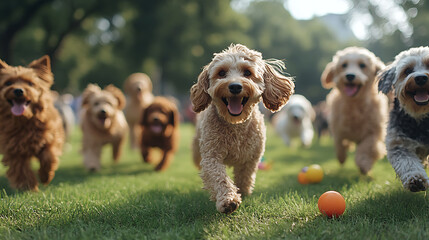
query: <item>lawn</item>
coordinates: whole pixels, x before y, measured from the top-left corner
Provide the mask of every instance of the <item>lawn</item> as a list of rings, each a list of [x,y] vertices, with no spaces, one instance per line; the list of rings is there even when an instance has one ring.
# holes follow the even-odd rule
[[[341,167],[335,158],[334,149],[330,138],[326,137],[308,149],[297,147],[287,148],[269,126],[265,160],[272,163],[273,169],[258,172],[254,193],[245,199],[237,211],[230,215],[216,212],[215,203],[210,201],[208,192],[202,189],[202,182],[191,160],[191,142],[194,131],[193,125],[181,125],[181,143],[173,163],[167,171],[160,173],[152,171],[154,166],[143,164],[137,151],[130,151],[127,145],[121,160],[117,165],[112,163],[109,147],[103,151],[102,170],[92,174],[84,170],[79,152],[81,135],[80,130],[76,129],[68,147],[61,159],[61,163],[54,179],[48,187],[41,186],[38,193],[16,191],[10,188],[5,175],[6,167],[0,167],[0,239],[280,239],[429,239],[429,198],[425,192],[413,193],[404,190],[387,160],[383,159],[376,163],[370,177],[361,176],[354,162],[354,155],[350,153],[345,166]],[[336,190],[345,197],[347,205],[345,213],[339,219],[328,219],[320,214],[317,207],[318,197],[327,190]],[[320,184],[302,185],[297,182],[297,175],[302,168],[314,163],[320,164],[326,173]]]

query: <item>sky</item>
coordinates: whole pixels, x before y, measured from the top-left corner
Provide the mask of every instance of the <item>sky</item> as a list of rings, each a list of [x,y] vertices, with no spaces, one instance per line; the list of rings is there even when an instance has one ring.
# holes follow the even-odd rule
[[[343,14],[347,12],[351,7],[350,3],[345,0],[288,0],[285,5],[285,8],[289,10],[292,16],[296,19],[303,20],[307,20],[312,18],[316,16],[320,16],[325,15],[329,13]]]

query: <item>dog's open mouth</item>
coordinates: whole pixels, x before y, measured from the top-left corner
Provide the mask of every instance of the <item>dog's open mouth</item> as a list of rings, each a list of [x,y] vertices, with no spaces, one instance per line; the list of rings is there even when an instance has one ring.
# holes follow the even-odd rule
[[[242,113],[243,109],[249,98],[247,97],[246,97],[232,96],[234,97],[222,98],[222,100],[225,104],[227,107],[229,114],[233,116],[238,116]]]
[[[352,97],[354,96],[359,92],[361,85],[355,84],[349,83],[351,84],[346,84],[344,88],[344,92],[347,96]]]
[[[31,101],[27,101],[23,98],[17,98],[19,99],[9,100],[8,101],[11,106],[12,106],[11,109],[12,114],[16,116],[21,116],[25,111],[28,106],[29,106],[30,102]]]
[[[151,125],[150,128],[153,133],[160,134],[162,132],[163,128],[163,126],[162,125],[158,123],[155,123]]]
[[[417,105],[427,105],[429,102],[429,93],[427,89],[426,89],[420,88],[422,89],[417,89],[417,90],[412,92],[408,92],[408,94],[412,96],[414,101]]]

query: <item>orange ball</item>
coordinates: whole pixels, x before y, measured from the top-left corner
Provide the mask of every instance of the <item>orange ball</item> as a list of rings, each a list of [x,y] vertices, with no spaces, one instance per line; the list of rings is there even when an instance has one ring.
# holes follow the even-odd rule
[[[298,182],[301,184],[308,184],[309,182],[308,180],[305,172],[301,171],[298,175]]]
[[[327,191],[320,196],[318,202],[318,207],[320,212],[330,218],[334,216],[338,217],[344,213],[346,207],[346,203],[342,195],[339,193],[335,191]]]

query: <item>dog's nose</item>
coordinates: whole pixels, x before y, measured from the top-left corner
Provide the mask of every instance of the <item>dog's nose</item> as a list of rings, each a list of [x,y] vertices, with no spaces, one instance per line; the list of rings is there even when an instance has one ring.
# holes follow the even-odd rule
[[[14,89],[13,92],[16,97],[22,97],[24,92],[23,91],[22,89],[18,88],[16,89]]]
[[[243,87],[242,86],[240,83],[231,83],[228,87],[230,92],[233,94],[239,94],[242,90]]]
[[[347,73],[346,78],[348,81],[353,81],[355,79],[355,75],[353,74],[348,74]]]
[[[101,110],[100,111],[100,115],[102,116],[106,116],[107,114],[107,112],[103,109]]]
[[[428,77],[425,75],[419,75],[414,78],[416,84],[420,86],[421,86],[425,85],[428,80]]]

